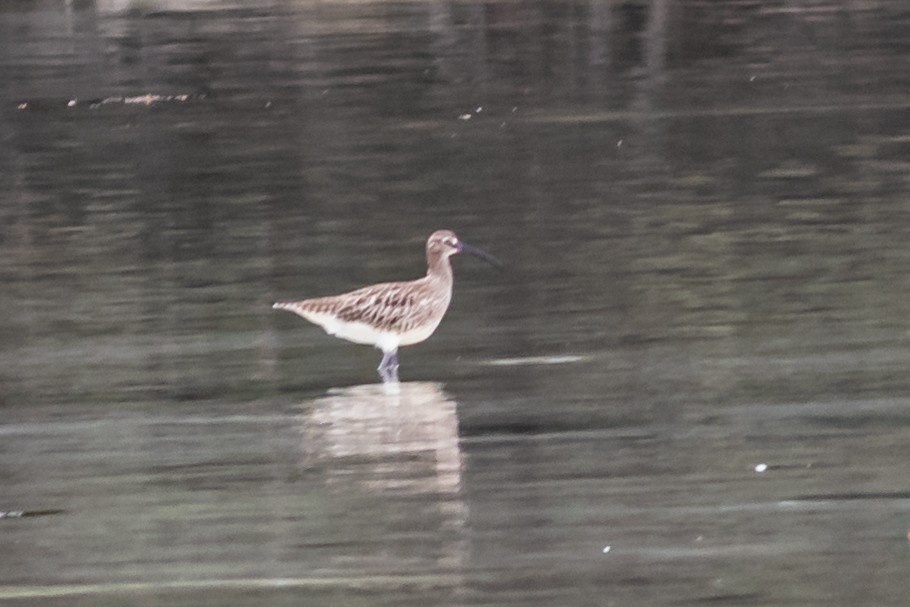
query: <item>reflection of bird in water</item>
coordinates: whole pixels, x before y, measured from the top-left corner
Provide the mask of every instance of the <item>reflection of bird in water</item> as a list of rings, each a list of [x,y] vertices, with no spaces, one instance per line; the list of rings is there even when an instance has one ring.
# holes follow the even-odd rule
[[[309,463],[333,460],[331,470],[348,479],[353,471],[370,487],[416,493],[458,493],[461,482],[462,459],[459,442],[456,403],[447,396],[438,384],[405,382],[392,392],[381,385],[367,385],[340,389],[312,402],[303,426],[303,447]]]
[[[430,337],[441,321],[450,303],[453,283],[453,274],[449,259],[453,255],[463,252],[474,254],[497,266],[502,264],[484,251],[463,243],[452,231],[438,230],[429,237],[426,247],[428,269],[425,277],[413,281],[376,284],[340,295],[274,304],[273,308],[291,311],[324,328],[327,333],[355,343],[372,345],[384,351],[378,370],[383,382],[398,381],[398,347],[419,343]]]
[[[464,583],[461,576],[469,548],[466,532],[468,509],[462,490],[462,458],[455,401],[444,393],[439,384],[406,382],[402,384],[376,384],[333,390],[326,396],[304,404],[301,435],[305,466],[310,472],[323,475],[336,509],[352,513],[348,525],[358,525],[356,533],[367,549],[361,558],[376,558],[372,565],[382,567],[390,563],[407,562],[409,567],[430,561],[434,570],[452,573],[446,582],[457,595]],[[404,521],[424,530],[425,534],[402,531]]]

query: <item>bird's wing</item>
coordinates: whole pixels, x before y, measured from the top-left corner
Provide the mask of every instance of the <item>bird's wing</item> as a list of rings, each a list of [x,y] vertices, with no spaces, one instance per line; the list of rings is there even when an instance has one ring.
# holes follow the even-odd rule
[[[324,299],[333,300],[331,313],[341,320],[351,322],[363,322],[382,329],[396,331],[405,331],[426,321],[432,314],[431,298],[414,283],[384,283],[367,287],[342,295]]]

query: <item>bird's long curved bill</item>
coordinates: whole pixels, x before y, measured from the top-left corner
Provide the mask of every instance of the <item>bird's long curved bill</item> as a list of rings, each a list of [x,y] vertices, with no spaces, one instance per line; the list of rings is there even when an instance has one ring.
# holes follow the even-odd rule
[[[486,252],[476,247],[474,247],[463,242],[460,242],[460,248],[461,252],[468,253],[482,259],[500,270],[503,270],[503,265],[500,260]]]

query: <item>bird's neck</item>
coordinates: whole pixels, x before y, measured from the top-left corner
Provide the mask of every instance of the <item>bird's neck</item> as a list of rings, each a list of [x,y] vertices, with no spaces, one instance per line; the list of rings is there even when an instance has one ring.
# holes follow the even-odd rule
[[[427,278],[431,280],[451,284],[453,280],[453,275],[452,270],[448,256],[442,255],[428,255],[427,261],[428,263]]]

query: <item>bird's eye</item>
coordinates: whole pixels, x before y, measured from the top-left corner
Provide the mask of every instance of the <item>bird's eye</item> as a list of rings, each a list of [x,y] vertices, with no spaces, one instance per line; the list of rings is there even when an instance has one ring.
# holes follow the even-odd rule
[[[448,239],[446,242],[447,245],[453,248],[457,248],[458,244],[458,243],[457,239],[451,238],[453,239]]]

